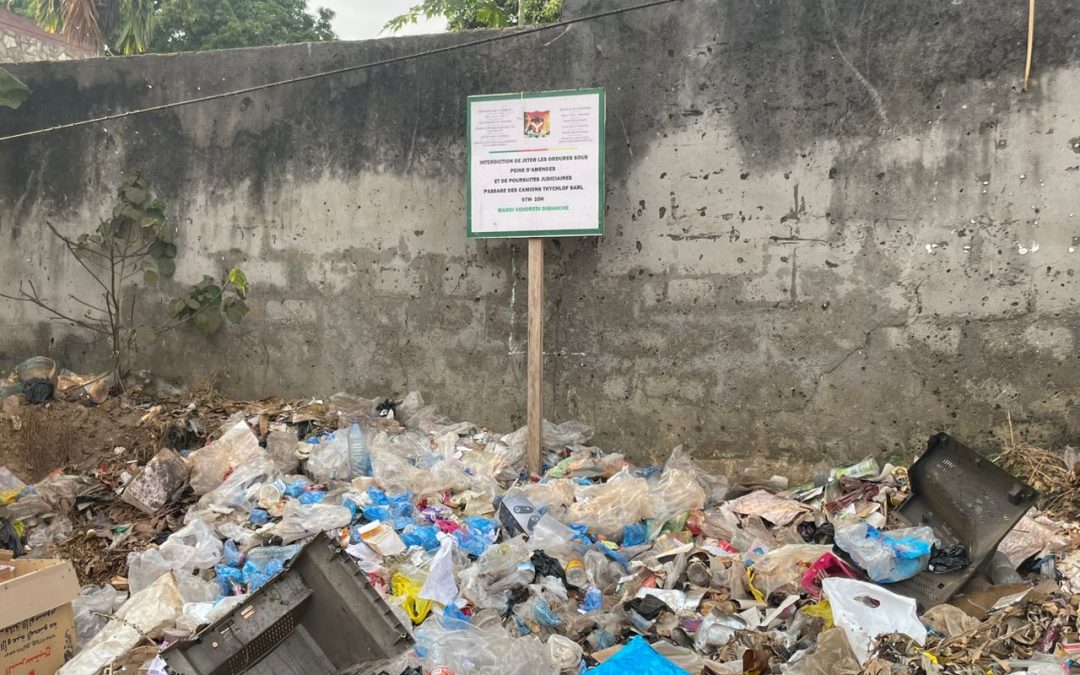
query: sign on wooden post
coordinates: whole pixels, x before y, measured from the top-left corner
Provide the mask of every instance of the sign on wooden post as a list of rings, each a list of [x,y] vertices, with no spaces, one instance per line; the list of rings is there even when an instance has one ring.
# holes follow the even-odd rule
[[[472,96],[467,101],[468,164],[467,231],[471,238],[529,238],[528,349],[527,456],[530,473],[539,473],[542,439],[543,311],[543,237],[601,236],[604,228],[605,132],[605,92],[601,89]]]

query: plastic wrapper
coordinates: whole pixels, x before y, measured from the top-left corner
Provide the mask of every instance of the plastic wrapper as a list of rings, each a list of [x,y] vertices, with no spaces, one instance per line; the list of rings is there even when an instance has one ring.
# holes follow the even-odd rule
[[[71,604],[74,616],[78,645],[82,646],[87,644],[108,622],[110,617],[127,600],[128,594],[117,590],[113,586],[105,584],[101,586],[89,585],[82,588],[79,596],[73,599]]]
[[[203,495],[218,487],[234,468],[254,457],[264,453],[255,435],[242,419],[230,427],[218,440],[192,454],[191,459],[192,463],[191,486],[196,495]]]
[[[807,571],[824,555],[831,551],[831,547],[805,544],[783,546],[768,552],[754,563],[755,585],[767,596],[782,589],[789,592],[797,593],[801,591],[801,582]]]
[[[674,448],[663,469],[660,479],[652,490],[652,495],[657,504],[655,517],[659,520],[667,520],[691,510],[703,508],[706,497],[705,491],[697,481],[698,470],[680,445]]]
[[[931,527],[924,526],[883,532],[865,523],[859,523],[835,532],[836,545],[850,556],[854,562],[862,568],[873,581],[881,583],[890,583],[910,578],[927,568],[933,547],[938,542]]]
[[[916,602],[912,599],[895,594],[877,585],[851,579],[829,578],[823,581],[823,592],[830,605],[835,625],[844,630],[852,650],[861,666],[866,663],[874,642],[878,636],[890,633],[903,633],[922,646],[926,642],[927,632],[917,615]]]
[[[577,490],[577,500],[568,510],[569,522],[587,525],[590,532],[612,540],[619,540],[624,524],[646,520],[654,516],[654,505],[647,482],[643,479],[631,476],[625,469],[604,483],[587,486],[579,486]]]
[[[128,652],[143,640],[142,636],[173,624],[181,612],[183,603],[174,576],[170,574],[162,574],[152,585],[133,595],[116,611],[115,617],[87,643],[81,651],[57,671],[58,675],[95,675],[105,667]]]
[[[719,647],[728,643],[734,636],[736,630],[746,630],[747,624],[739,617],[713,613],[706,616],[699,627],[695,640],[695,647],[700,651],[704,651],[711,647]]]
[[[204,579],[199,576],[183,572],[175,573],[178,589],[184,603],[210,602],[217,598],[219,593],[219,587],[216,582]]]
[[[312,447],[310,457],[307,464],[308,471],[316,481],[323,482],[338,480],[344,481],[350,479],[351,473],[347,432],[343,430],[321,439],[319,443]]]
[[[742,515],[752,515],[757,516],[777,526],[783,526],[789,524],[796,518],[804,513],[810,511],[810,507],[795,501],[778,497],[764,490],[757,490],[733,500],[727,506],[735,513]]]
[[[289,544],[319,532],[347,526],[353,518],[348,508],[323,503],[304,505],[290,501],[285,507],[282,520],[272,529],[273,533],[281,538],[283,544]]]
[[[781,666],[781,671],[787,675],[860,675],[862,669],[854,654],[844,631],[838,627],[821,632],[813,649],[799,654],[788,663]]]
[[[398,572],[391,577],[391,595],[399,601],[412,623],[418,625],[426,619],[432,608],[432,601],[419,597],[423,581],[418,580]]]

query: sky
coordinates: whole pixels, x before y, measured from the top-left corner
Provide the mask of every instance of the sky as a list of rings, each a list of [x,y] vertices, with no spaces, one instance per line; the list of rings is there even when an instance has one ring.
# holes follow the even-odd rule
[[[387,20],[404,13],[412,4],[418,4],[421,0],[309,0],[309,7],[325,7],[336,12],[333,27],[340,40],[359,40],[380,37],[380,31]],[[446,30],[445,20],[437,19],[429,21],[421,18],[418,24],[410,24],[395,35],[410,35],[442,32]]]

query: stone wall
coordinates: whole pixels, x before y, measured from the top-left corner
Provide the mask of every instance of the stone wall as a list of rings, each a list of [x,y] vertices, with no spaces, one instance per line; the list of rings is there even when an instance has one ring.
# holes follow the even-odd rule
[[[122,172],[142,171],[160,191],[181,231],[179,269],[165,295],[238,263],[253,280],[252,314],[210,339],[188,329],[143,339],[138,365],[189,385],[211,376],[233,395],[324,395],[341,389],[374,396],[419,389],[454,417],[509,430],[524,419],[525,246],[511,241],[467,241],[465,235],[465,98],[472,94],[601,86],[607,88],[607,234],[601,239],[552,240],[547,248],[546,406],[552,419],[580,418],[597,425],[597,443],[643,457],[684,442],[701,458],[816,463],[875,454],[910,458],[933,432],[945,429],[983,450],[997,449],[1009,412],[1020,437],[1057,446],[1078,440],[1080,203],[1080,9],[1070,0],[1040,0],[1032,84],[1022,92],[1027,4],[1001,0],[916,3],[894,0],[870,3],[690,0],[542,33],[0,145],[0,287],[9,291],[25,278],[61,302],[87,279],[42,226],[47,220],[72,233],[88,230],[106,213]],[[0,111],[0,135],[450,46],[489,36],[481,32],[209,53],[28,65],[12,68],[35,92],[19,112]],[[45,350],[78,370],[102,367],[103,347],[23,304],[0,304],[0,366]],[[569,10],[581,14],[614,6],[598,0]]]
[[[0,8],[0,63],[15,63],[64,60],[87,58],[95,55],[94,51],[82,46],[72,44],[37,27],[32,21]]]

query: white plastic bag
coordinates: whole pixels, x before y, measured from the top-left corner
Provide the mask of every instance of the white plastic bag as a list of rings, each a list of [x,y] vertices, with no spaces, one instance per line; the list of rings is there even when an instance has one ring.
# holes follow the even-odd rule
[[[351,475],[347,432],[340,430],[331,436],[321,439],[319,444],[312,446],[311,453],[307,466],[308,472],[316,481],[323,482],[335,480],[346,481],[350,479]]]
[[[921,646],[926,642],[927,631],[919,619],[915,600],[892,593],[879,586],[857,580],[841,578],[825,578],[822,583],[824,596],[830,604],[835,625],[843,629],[860,665],[865,665],[876,638],[881,635],[891,633],[902,633],[913,639]]]
[[[251,457],[263,452],[258,443],[258,439],[247,424],[242,418],[226,431],[223,436],[209,445],[193,453],[191,457],[192,463],[191,485],[196,495],[204,495],[220,485],[232,469]]]
[[[838,530],[835,535],[836,545],[851,556],[852,560],[865,571],[872,581],[883,583],[893,583],[913,577],[927,568],[933,547],[938,542],[932,528],[926,526],[887,531],[880,531],[865,523],[857,523],[849,527]]]
[[[694,509],[703,509],[706,497],[705,491],[698,482],[698,470],[680,445],[675,447],[664,466],[660,479],[651,492],[657,504],[657,518],[665,521]]]
[[[431,600],[445,606],[453,603],[458,598],[458,589],[454,576],[453,552],[455,545],[455,539],[447,536],[440,541],[440,547],[432,560],[429,573],[419,593],[418,598]]]
[[[236,466],[230,475],[214,489],[201,497],[198,505],[203,508],[238,509],[247,512],[257,501],[258,490],[264,483],[271,483],[283,477],[272,460],[260,448],[260,454],[255,454]]]
[[[624,525],[655,517],[655,510],[648,484],[644,479],[631,476],[625,468],[606,482],[577,488],[577,502],[569,507],[569,522],[588,525],[590,533],[602,535],[609,539],[620,540]]]
[[[189,571],[208,569],[221,560],[224,546],[208,525],[200,520],[195,520],[172,534],[160,547],[161,556],[172,565],[173,569]]]

